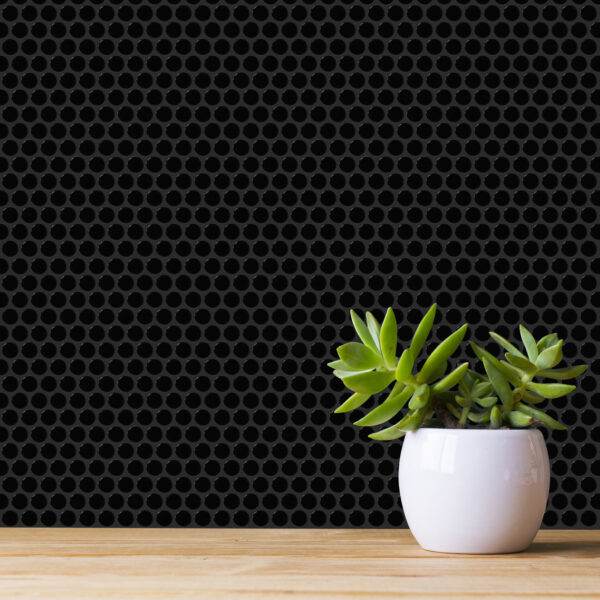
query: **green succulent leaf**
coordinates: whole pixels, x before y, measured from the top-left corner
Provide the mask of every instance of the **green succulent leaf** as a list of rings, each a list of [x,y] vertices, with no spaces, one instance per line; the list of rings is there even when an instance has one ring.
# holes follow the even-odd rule
[[[515,367],[528,373],[535,373],[537,369],[536,365],[529,361],[527,358],[513,355],[507,352],[505,355],[508,362]]]
[[[521,428],[530,426],[533,422],[533,417],[524,413],[520,411],[510,411],[507,416],[509,424],[513,427],[517,428]]]
[[[538,409],[535,409],[522,403],[518,403],[516,407],[519,411],[527,415],[531,416],[537,421],[553,429],[561,430],[565,430],[568,428],[562,424]]]
[[[407,433],[399,429],[395,425],[385,429],[369,434],[369,438],[379,441],[389,441],[397,439],[402,437]]]
[[[442,377],[443,377],[446,372],[448,367],[448,361],[443,361],[438,364],[436,368],[431,374],[428,379],[428,382],[432,383],[432,382],[436,381]]]
[[[511,389],[504,375],[491,363],[485,358],[483,362],[485,370],[495,391],[500,399],[505,411],[511,410],[513,401]]]
[[[460,395],[455,395],[454,399],[459,406],[465,408],[469,408],[471,405],[471,401]]]
[[[492,387],[490,381],[480,381],[475,383],[472,388],[472,392],[473,396],[479,398],[487,396],[492,392]]]
[[[557,365],[562,359],[563,354],[562,351],[562,346],[563,342],[561,339],[558,343],[543,350],[538,356],[535,362],[537,368],[542,370],[551,368]]]
[[[469,363],[463,363],[442,379],[436,383],[433,387],[433,392],[438,392],[447,390],[453,387],[461,381],[466,374],[469,367]]]
[[[497,429],[501,427],[502,423],[502,414],[498,406],[493,406],[490,412],[490,428]]]
[[[351,377],[353,375],[359,375],[362,373],[370,373],[373,371],[370,369],[363,371],[353,371],[355,370],[349,371],[345,371],[342,369],[336,369],[333,373],[335,376],[342,380],[347,377]]]
[[[468,387],[470,391],[474,384],[478,381],[476,377],[474,377],[475,373],[473,370],[468,369],[462,381],[465,382]]]
[[[537,347],[538,353],[540,353],[547,348],[554,345],[558,343],[559,339],[556,333],[551,333],[541,338],[537,343]]]
[[[370,433],[369,436],[372,440],[376,440],[382,442],[388,442],[392,440],[396,440],[406,435],[406,431],[402,431],[396,427],[393,426],[374,433]]]
[[[388,308],[380,331],[380,345],[383,358],[387,368],[394,368],[396,363],[397,333],[397,323],[394,311],[390,308]]]
[[[518,386],[521,384],[520,374],[510,365],[497,359],[490,353],[473,342],[470,342],[471,347],[476,355],[482,362],[486,360],[505,376],[513,385]]]
[[[334,370],[350,371],[351,370],[349,366],[345,364],[342,360],[337,360],[331,362],[327,364],[327,366]]]
[[[394,388],[386,400],[380,405],[359,420],[354,423],[354,425],[361,426],[373,426],[381,424],[394,417],[405,405],[412,393],[412,388],[404,388],[400,383],[400,389]]]
[[[420,322],[414,334],[410,345],[410,349],[415,360],[419,354],[431,330],[435,317],[437,305],[433,304],[432,306],[424,316]]]
[[[337,351],[340,360],[352,370],[357,370],[361,371],[374,369],[382,365],[382,357],[367,346],[356,342],[351,342],[338,347]]]
[[[529,404],[537,404],[545,401],[544,397],[531,391],[527,390],[523,390],[521,400]]]
[[[417,409],[410,413],[408,413],[398,426],[398,427],[404,431],[413,431],[419,428],[422,423],[427,415],[427,410],[423,409]]]
[[[372,395],[382,391],[394,380],[394,374],[388,371],[372,371],[352,375],[342,378],[343,383],[351,390],[355,392]]]
[[[426,361],[417,377],[419,383],[431,381],[433,375],[437,374],[440,368],[443,364],[456,350],[462,341],[469,325],[465,324],[439,344]]]
[[[370,394],[365,394],[355,393],[350,397],[333,412],[338,413],[343,413],[352,411],[364,404],[370,397]]]
[[[475,403],[484,408],[490,408],[494,406],[495,406],[499,399],[495,396],[486,396],[488,397],[480,398],[474,398]]]
[[[351,370],[347,370],[337,369],[333,371],[333,375],[343,380],[344,378],[356,375],[363,373],[368,373],[372,371],[370,370],[359,371]]]
[[[404,381],[408,379],[411,375],[414,364],[414,358],[411,350],[408,347],[402,354],[398,362],[396,370],[396,379],[399,381]]]
[[[584,373],[588,367],[587,365],[577,365],[563,368],[541,370],[536,374],[540,377],[544,377],[559,380],[565,380],[572,379]]]
[[[471,395],[472,379],[468,374],[459,382],[459,390],[461,394],[465,397],[469,397]]]
[[[470,369],[467,374],[472,377],[472,379],[477,381],[478,382],[485,382],[489,383],[487,376],[476,371]]]
[[[499,370],[508,381],[515,386],[519,386],[521,383],[521,377],[520,372],[516,368],[504,361],[499,361],[500,366]]]
[[[484,423],[489,422],[490,418],[491,410],[488,410],[482,411],[469,411],[467,416],[470,421],[477,423]]]
[[[489,334],[492,339],[502,347],[506,349],[509,353],[517,357],[526,358],[524,354],[517,348],[511,343],[503,337],[496,333],[490,331]]]
[[[380,325],[371,312],[367,312],[366,315],[367,328],[374,343],[378,352],[381,352],[380,339]]]
[[[530,361],[535,362],[538,355],[538,350],[537,345],[533,336],[529,331],[529,330],[522,325],[519,326],[520,333],[522,340],[527,352]]]
[[[566,395],[576,389],[576,386],[572,385],[553,383],[549,384],[535,383],[531,382],[527,384],[527,388],[545,398],[554,399]]]
[[[428,404],[430,396],[430,387],[426,384],[421,384],[414,392],[411,399],[409,403],[409,409],[414,410],[424,408]]]
[[[412,431],[418,428],[422,423],[426,415],[426,410],[418,410],[407,413],[401,421],[390,427],[371,434],[368,436],[372,439],[379,440],[391,440],[400,438],[408,431]]]
[[[367,326],[361,318],[357,314],[354,310],[350,311],[352,321],[355,329],[359,337],[365,345],[375,352],[380,352],[376,343],[375,343]]]
[[[469,344],[476,356],[482,361],[486,359],[493,364],[496,363],[500,364],[500,361],[494,357],[491,353],[481,347],[474,342],[470,340]]]

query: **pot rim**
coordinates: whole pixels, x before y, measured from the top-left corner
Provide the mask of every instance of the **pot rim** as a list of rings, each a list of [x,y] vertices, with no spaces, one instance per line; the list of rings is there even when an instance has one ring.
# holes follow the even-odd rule
[[[483,434],[488,435],[492,434],[517,435],[531,434],[536,432],[543,435],[541,429],[537,428],[508,429],[510,428],[502,429],[472,428],[452,428],[430,427],[421,427],[415,431],[406,432],[406,435],[418,433],[420,431],[430,431],[448,433],[471,434]]]

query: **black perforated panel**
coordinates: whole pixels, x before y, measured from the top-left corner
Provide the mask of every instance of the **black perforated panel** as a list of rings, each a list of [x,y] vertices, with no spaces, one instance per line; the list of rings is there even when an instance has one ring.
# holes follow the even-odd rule
[[[240,526],[405,526],[397,493],[396,467],[401,445],[370,442],[347,415],[330,415],[346,394],[324,366],[339,343],[352,337],[348,310],[396,307],[404,341],[424,309],[437,299],[443,316],[436,327],[440,338],[464,319],[471,323],[470,338],[486,343],[488,328],[510,337],[522,321],[537,335],[551,329],[566,337],[565,359],[594,363],[577,394],[552,402],[554,411],[571,429],[548,436],[554,478],[545,526],[597,527],[600,496],[598,361],[598,204],[598,105],[598,7],[592,2],[394,2],[3,2],[0,21],[1,335],[0,519],[5,525]]]

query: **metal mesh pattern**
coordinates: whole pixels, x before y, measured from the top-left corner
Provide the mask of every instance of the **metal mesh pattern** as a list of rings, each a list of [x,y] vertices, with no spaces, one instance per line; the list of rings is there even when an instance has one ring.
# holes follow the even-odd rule
[[[344,416],[330,413],[346,395],[324,367],[336,345],[352,338],[348,310],[396,307],[404,342],[424,309],[437,299],[442,315],[436,330],[440,339],[464,319],[471,323],[470,338],[486,344],[488,328],[513,337],[521,321],[537,335],[552,330],[567,338],[565,359],[593,363],[578,393],[552,402],[551,411],[571,428],[548,436],[553,475],[546,527],[597,527],[600,492],[598,364],[598,170],[598,70],[598,8],[593,2],[171,2],[4,2],[0,8],[1,278],[0,519],[5,525],[150,526],[404,526],[395,477],[400,443],[373,443]]]

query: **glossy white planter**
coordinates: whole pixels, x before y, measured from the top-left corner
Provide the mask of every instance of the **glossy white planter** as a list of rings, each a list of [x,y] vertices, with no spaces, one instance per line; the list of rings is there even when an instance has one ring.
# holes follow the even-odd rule
[[[539,430],[462,430],[425,428],[406,434],[401,454],[399,472],[400,496],[409,527],[420,545],[427,550],[452,553],[487,554],[518,552],[528,548],[540,526],[548,498],[550,473],[548,454],[543,436]]]

